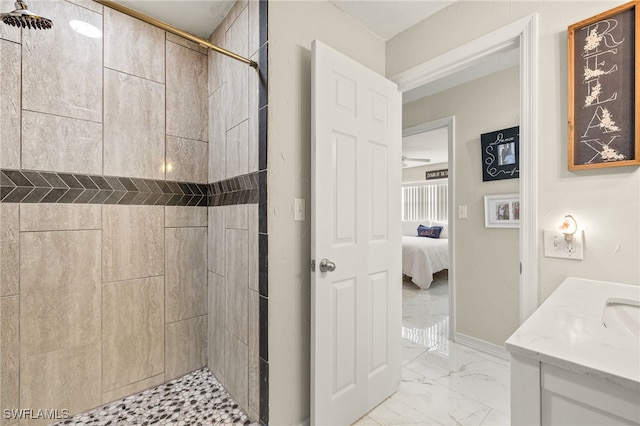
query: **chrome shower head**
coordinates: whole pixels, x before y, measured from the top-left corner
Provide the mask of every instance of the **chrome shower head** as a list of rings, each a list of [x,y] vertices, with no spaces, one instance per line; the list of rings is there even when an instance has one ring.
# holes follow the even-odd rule
[[[37,15],[27,9],[27,5],[21,0],[17,0],[15,3],[16,10],[8,13],[0,13],[0,19],[6,24],[18,27],[34,29],[50,29],[53,24],[51,20]]]

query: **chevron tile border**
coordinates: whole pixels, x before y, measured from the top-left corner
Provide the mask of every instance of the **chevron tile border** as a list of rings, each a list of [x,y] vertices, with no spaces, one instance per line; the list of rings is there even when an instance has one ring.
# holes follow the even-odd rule
[[[121,177],[33,171],[2,169],[0,173],[0,201],[4,203],[56,203],[99,204],[148,205],[181,206],[207,206],[207,185],[203,184]]]

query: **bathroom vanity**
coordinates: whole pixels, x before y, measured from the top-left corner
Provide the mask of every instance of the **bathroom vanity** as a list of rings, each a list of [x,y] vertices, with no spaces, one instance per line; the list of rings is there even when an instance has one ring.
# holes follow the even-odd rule
[[[597,425],[640,424],[640,286],[629,285],[568,277],[560,286],[516,331],[506,342],[506,347],[511,354],[511,425]]]

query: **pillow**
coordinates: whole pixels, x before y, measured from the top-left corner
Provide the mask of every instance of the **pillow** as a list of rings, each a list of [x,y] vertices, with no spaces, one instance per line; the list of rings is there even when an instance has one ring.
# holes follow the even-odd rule
[[[433,226],[429,227],[421,225],[419,225],[418,229],[417,229],[419,238],[420,237],[437,238],[439,238],[440,235],[442,230],[442,226]]]
[[[432,226],[441,226],[442,230],[439,237],[441,239],[448,239],[448,223],[443,221],[431,221],[430,224]]]
[[[417,236],[417,228],[420,224],[421,225],[420,221],[402,221],[402,235],[407,236]]]

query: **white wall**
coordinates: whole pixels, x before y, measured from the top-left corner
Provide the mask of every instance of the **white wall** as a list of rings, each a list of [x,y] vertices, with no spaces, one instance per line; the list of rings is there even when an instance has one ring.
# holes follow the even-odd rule
[[[403,106],[403,129],[448,116],[455,116],[455,188],[449,188],[456,195],[456,205],[468,205],[468,219],[457,219],[454,214],[449,220],[455,220],[456,232],[454,247],[456,258],[456,332],[502,346],[507,338],[518,326],[519,241],[517,229],[484,228],[484,195],[519,192],[519,179],[514,179],[486,182],[482,182],[481,134],[519,125],[519,71],[517,66],[505,70],[408,104]]]
[[[640,285],[640,173],[637,168],[629,167],[590,171],[568,172],[567,163],[567,26],[615,7],[624,2],[578,2],[565,1],[541,2],[481,2],[459,1],[387,42],[387,75],[392,76],[534,12],[539,14],[539,38],[538,149],[538,163],[539,265],[540,301],[545,300],[567,275],[614,281]],[[564,214],[573,214],[582,226],[587,226],[585,261],[575,261],[544,258],[542,248],[542,229],[556,229]],[[431,44],[424,40],[435,40]]]
[[[426,181],[425,177],[427,171],[439,170],[448,169],[448,163],[440,163],[436,164],[430,164],[425,166],[421,166],[408,168],[404,168],[402,171],[402,182],[405,183],[422,182]],[[404,108],[403,111],[404,114]]]
[[[310,214],[303,223],[293,221],[293,198],[305,198],[310,209],[311,72],[311,41],[319,39],[379,73],[384,74],[384,43],[376,38],[367,30],[327,1],[307,2],[276,1],[269,3],[269,90],[268,149],[269,314],[270,425],[294,425],[309,417],[310,275]]]

